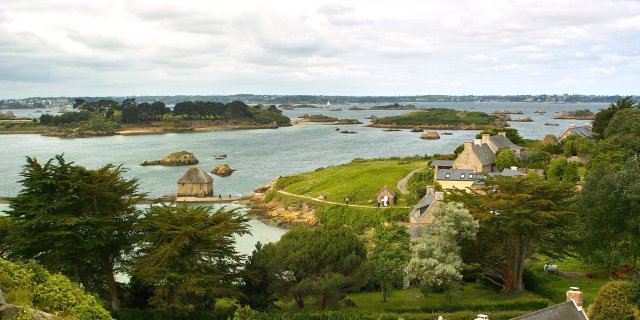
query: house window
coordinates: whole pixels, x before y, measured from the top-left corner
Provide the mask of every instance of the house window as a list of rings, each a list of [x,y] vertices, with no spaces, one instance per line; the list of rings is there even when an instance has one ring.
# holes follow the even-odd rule
[[[473,177],[473,175],[471,174],[469,174],[469,179],[472,179]]]
[[[461,179],[464,179],[465,178],[465,174],[463,172],[460,176]]]
[[[450,174],[448,173],[446,173],[445,178],[450,178]]]

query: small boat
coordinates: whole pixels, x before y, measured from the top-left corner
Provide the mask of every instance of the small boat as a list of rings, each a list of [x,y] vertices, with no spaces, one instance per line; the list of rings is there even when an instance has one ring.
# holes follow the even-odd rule
[[[345,134],[357,134],[357,132],[344,130],[342,131],[340,131],[340,133]]]

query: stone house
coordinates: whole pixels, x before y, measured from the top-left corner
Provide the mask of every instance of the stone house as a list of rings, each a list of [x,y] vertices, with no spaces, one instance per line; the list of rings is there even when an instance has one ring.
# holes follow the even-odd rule
[[[566,294],[566,302],[562,303],[540,310],[521,316],[511,319],[514,320],[588,320],[588,318],[583,307],[584,295],[577,287],[571,287]]]
[[[490,172],[493,170],[493,166],[495,162],[495,154],[487,144],[476,144],[471,141],[465,141],[463,150],[453,162],[453,169],[470,170],[474,172]]]
[[[569,128],[565,131],[559,139],[559,142],[561,142],[568,138],[570,136],[575,135],[577,136],[591,139],[592,135],[592,131],[590,126],[589,125],[585,126],[577,127],[573,124],[570,124]]]
[[[376,198],[381,207],[385,207],[393,205],[395,202],[395,192],[389,188],[385,185],[377,194]]]
[[[480,144],[487,144],[493,152],[494,154],[498,152],[499,149],[504,148],[508,148],[515,152],[516,157],[520,157],[525,149],[525,148],[517,145],[510,141],[506,136],[506,132],[499,132],[498,135],[483,134],[480,140]]]
[[[213,196],[213,178],[207,173],[199,167],[195,166],[192,166],[178,179],[177,184],[179,197],[208,197]]]
[[[410,214],[409,221],[412,224],[428,224],[432,223],[434,219],[433,212],[438,208],[440,204],[444,199],[444,192],[435,192],[434,186],[427,186],[427,191],[425,195],[413,208]]]

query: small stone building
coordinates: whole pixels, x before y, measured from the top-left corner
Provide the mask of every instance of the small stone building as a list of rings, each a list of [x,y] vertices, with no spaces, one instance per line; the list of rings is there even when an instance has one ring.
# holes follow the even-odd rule
[[[470,170],[474,172],[491,172],[495,161],[495,154],[487,144],[475,144],[471,141],[465,141],[463,150],[453,162],[453,169]]]
[[[395,202],[395,192],[386,186],[386,185],[378,192],[377,197],[377,201],[381,207],[385,207],[393,205]]]
[[[434,219],[433,212],[437,209],[444,198],[444,192],[435,192],[434,186],[427,186],[427,190],[425,195],[413,208],[410,214],[409,222],[413,224],[427,224],[432,223]]]
[[[213,196],[213,178],[207,173],[199,167],[195,166],[192,166],[180,177],[177,183],[179,197],[208,197]]]

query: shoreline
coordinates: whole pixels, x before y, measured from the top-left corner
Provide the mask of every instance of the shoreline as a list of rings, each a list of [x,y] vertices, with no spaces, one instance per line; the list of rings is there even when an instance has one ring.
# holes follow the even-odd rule
[[[471,125],[462,125],[448,124],[426,125],[412,125],[390,124],[370,124],[365,127],[379,128],[400,129],[412,129],[416,128],[434,130],[479,130],[490,129],[496,127],[496,124],[478,125],[475,124]]]

